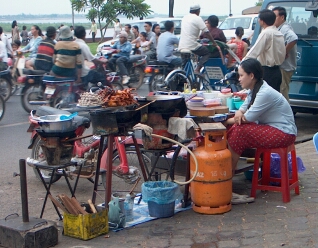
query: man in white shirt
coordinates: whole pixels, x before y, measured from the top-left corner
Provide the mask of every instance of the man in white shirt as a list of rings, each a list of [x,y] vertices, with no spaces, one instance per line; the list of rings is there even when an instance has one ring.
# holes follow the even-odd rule
[[[3,32],[3,28],[1,26],[0,28],[0,38],[4,44],[8,55],[11,56],[13,55],[13,52],[11,44],[7,37]]]
[[[201,32],[205,33],[207,38],[213,43],[213,45],[217,46],[214,40],[204,22],[200,16],[199,18],[200,10],[200,5],[196,4],[190,7],[190,14],[183,17],[181,25],[181,32],[179,46],[180,51],[184,49],[191,50],[195,54],[201,57],[195,70],[195,73],[199,73],[204,64],[210,57],[210,53],[207,47],[203,46],[199,43],[197,41]]]
[[[276,7],[272,10],[275,13],[276,17],[275,25],[282,34],[284,35],[286,51],[286,57],[283,63],[280,68],[282,75],[282,82],[280,87],[280,91],[285,98],[289,101],[289,85],[292,76],[297,66],[297,43],[298,37],[295,33],[290,25],[286,21],[287,14],[285,8],[281,7]]]
[[[74,41],[78,43],[81,49],[82,65],[82,72],[81,76],[82,82],[87,83],[96,84],[100,82],[104,85],[106,85],[106,78],[103,74],[98,72],[95,70],[90,70],[86,64],[85,65],[85,60],[92,62],[96,65],[97,64],[102,64],[106,63],[106,60],[100,60],[96,58],[92,55],[88,46],[85,42],[85,38],[86,34],[85,28],[82,26],[77,26],[74,31],[74,35],[78,38]]]
[[[258,60],[261,64],[263,68],[264,74],[264,79],[268,84],[279,92],[280,92],[280,87],[282,80],[282,75],[279,66],[284,62],[286,53],[284,38],[283,34],[279,31],[277,29],[274,24],[276,19],[276,16],[274,12],[268,9],[264,9],[259,12],[259,24],[263,29],[252,48],[249,51],[243,60],[250,58],[254,58]]]

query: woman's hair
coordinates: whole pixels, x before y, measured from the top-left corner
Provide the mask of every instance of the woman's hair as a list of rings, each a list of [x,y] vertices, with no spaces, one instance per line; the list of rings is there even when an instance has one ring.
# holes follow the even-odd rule
[[[211,27],[217,27],[219,22],[219,18],[217,16],[213,15],[212,15],[210,16],[209,16],[207,20]]]
[[[40,36],[43,36],[43,34],[40,28],[38,28],[40,27],[36,25],[32,25],[38,32],[39,37]]]
[[[147,33],[145,32],[140,32],[140,36],[141,34],[146,40],[147,38]]]
[[[261,65],[259,61],[256,59],[250,58],[252,59],[249,59],[242,61],[240,65],[241,67],[245,72],[245,73],[249,74],[253,73],[254,77],[256,80],[256,82],[254,88],[252,92],[252,97],[249,105],[248,108],[250,108],[253,103],[260,88],[263,84],[263,70]]]
[[[12,27],[13,29],[16,25],[17,27],[17,21],[15,19],[12,23]]]
[[[152,32],[155,32],[155,28],[158,26],[161,26],[158,24],[154,24],[152,27]]]
[[[24,30],[26,30],[27,27],[25,25],[21,28]]]
[[[139,27],[137,25],[133,25],[135,26],[131,26],[139,32]]]
[[[116,18],[117,22],[121,22],[119,21],[121,20],[117,19]]]
[[[237,27],[235,33],[238,37],[242,38],[242,37],[244,34],[244,29],[241,27]]]

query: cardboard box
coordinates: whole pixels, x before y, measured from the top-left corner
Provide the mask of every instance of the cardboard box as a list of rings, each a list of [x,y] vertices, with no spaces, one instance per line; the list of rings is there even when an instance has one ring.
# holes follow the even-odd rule
[[[98,212],[94,214],[90,213],[85,215],[80,214],[78,215],[73,215],[68,213],[64,213],[63,223],[64,229],[63,233],[66,236],[77,238],[84,240],[88,240],[104,234],[108,233],[109,229],[108,222],[108,216],[107,209],[99,207],[96,207]]]

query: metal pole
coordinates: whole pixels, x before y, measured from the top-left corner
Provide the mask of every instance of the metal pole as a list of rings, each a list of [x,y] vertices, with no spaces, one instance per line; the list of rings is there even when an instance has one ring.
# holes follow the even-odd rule
[[[74,29],[74,8],[72,6],[72,23]]]
[[[231,0],[229,0],[229,15],[230,17],[232,13],[231,12]]]
[[[22,214],[23,222],[29,222],[28,202],[27,192],[27,188],[26,171],[26,163],[25,159],[21,159],[19,160],[20,176],[20,180],[21,194],[22,210]]]

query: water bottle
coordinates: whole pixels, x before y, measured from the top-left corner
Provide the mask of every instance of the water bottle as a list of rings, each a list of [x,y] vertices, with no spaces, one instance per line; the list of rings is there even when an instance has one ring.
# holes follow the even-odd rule
[[[134,202],[130,194],[127,194],[124,202],[125,218],[126,222],[129,222],[133,220],[133,208]]]

